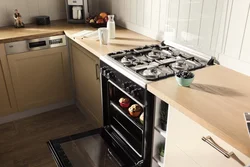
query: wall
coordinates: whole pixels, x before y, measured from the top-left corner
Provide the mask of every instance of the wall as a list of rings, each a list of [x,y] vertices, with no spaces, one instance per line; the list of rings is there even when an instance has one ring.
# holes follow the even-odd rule
[[[99,0],[101,10],[116,14],[117,23],[122,26],[155,39],[162,40],[164,39],[164,31],[167,31],[166,36],[167,38],[200,51],[209,55],[217,57],[222,65],[230,68],[245,74],[250,75],[250,47],[246,44],[250,44],[250,29],[249,14],[250,4],[249,0],[169,0]]]
[[[66,17],[65,1],[63,0],[0,0],[0,27],[10,25],[14,24],[13,23],[13,17],[14,9],[18,9],[22,16],[25,24],[29,23],[33,21],[34,16],[43,15],[49,15],[51,18],[51,20],[55,20],[67,18]]]
[[[188,46],[205,53],[214,56],[217,49],[218,34],[220,29],[220,20],[223,13],[223,4],[225,0],[100,0],[100,4],[101,10],[110,12],[116,15],[117,23],[127,28],[159,40],[164,40],[164,31],[167,31],[166,35],[166,39],[180,43],[183,45]]]
[[[228,0],[227,3],[227,11],[225,19],[225,25],[226,25],[224,33],[224,38],[222,48],[222,52],[219,57],[219,60],[221,64],[225,66],[250,76],[250,1],[248,0]]]

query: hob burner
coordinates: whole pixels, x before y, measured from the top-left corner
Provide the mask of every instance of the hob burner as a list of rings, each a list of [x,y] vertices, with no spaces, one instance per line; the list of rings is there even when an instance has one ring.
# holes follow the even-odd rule
[[[201,68],[206,67],[208,61],[196,56],[178,49],[168,45],[162,43],[158,45],[151,45],[128,50],[121,51],[113,53],[107,55],[116,61],[116,62],[121,64],[125,68],[128,70],[132,70],[135,73],[139,74],[143,78],[147,80],[156,80],[174,75],[174,73],[180,70],[195,70]]]

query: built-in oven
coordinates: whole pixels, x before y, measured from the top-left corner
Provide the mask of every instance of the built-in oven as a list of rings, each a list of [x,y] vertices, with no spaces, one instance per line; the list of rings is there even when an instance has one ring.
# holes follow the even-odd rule
[[[151,166],[151,158],[153,122],[153,105],[154,97],[151,93],[147,92],[146,88],[136,83],[121,72],[113,68],[109,65],[101,61],[100,65],[101,67],[101,80],[103,119],[103,126],[102,128],[54,140],[49,141],[48,145],[56,162],[59,167],[72,167],[91,166],[114,167],[118,166],[127,167],[134,167],[138,166],[149,167]],[[130,102],[126,106],[121,105],[121,99],[126,99]],[[136,106],[137,111],[133,113],[131,109],[132,106]]]
[[[101,61],[102,85],[102,101],[103,105],[104,125],[104,136],[109,136],[109,139],[113,139],[107,141],[116,154],[120,157],[127,157],[122,161],[127,162],[132,165],[141,164],[146,167],[149,166],[151,159],[152,136],[153,112],[153,95],[146,90],[146,87],[143,87],[134,82],[131,78],[129,78],[120,72]],[[131,109],[135,104],[139,109],[139,113],[135,115],[131,114]],[[128,99],[128,106],[122,106],[121,104],[121,99]],[[116,149],[116,144],[120,146]]]

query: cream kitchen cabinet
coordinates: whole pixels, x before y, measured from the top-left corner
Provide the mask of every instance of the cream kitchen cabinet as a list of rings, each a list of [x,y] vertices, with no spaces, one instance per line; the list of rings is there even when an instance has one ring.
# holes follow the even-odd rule
[[[13,87],[11,82],[10,73],[8,67],[8,65],[5,51],[4,46],[3,44],[0,44],[0,117],[3,116],[4,116],[17,112],[16,102]]]
[[[7,57],[14,87],[14,91],[16,96],[17,104],[20,112],[21,111],[38,108],[52,104],[68,100],[73,99],[73,94],[70,73],[70,65],[69,60],[68,49],[65,45],[65,47],[60,47],[48,49],[17,54],[8,55]]]
[[[99,58],[89,52],[74,42],[70,40],[70,48],[72,64],[73,77],[75,88],[76,99],[78,103],[83,109],[93,116],[93,118],[97,121],[99,126],[103,125],[102,124],[102,113],[101,96],[99,66],[100,68],[100,63]]]
[[[250,164],[250,159],[246,156],[209,131],[204,128],[203,127],[172,107],[169,107],[169,114],[168,131],[166,143],[165,167],[180,167],[184,166],[217,167],[241,167]]]

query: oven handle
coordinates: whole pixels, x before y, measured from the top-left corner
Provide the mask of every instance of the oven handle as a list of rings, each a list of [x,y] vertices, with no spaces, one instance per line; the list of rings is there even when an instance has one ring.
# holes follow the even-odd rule
[[[125,91],[122,89],[116,84],[110,80],[107,81],[114,86],[122,92],[127,96],[133,100],[143,108],[147,107],[145,106],[147,105],[144,105],[136,99],[129,94]]]

